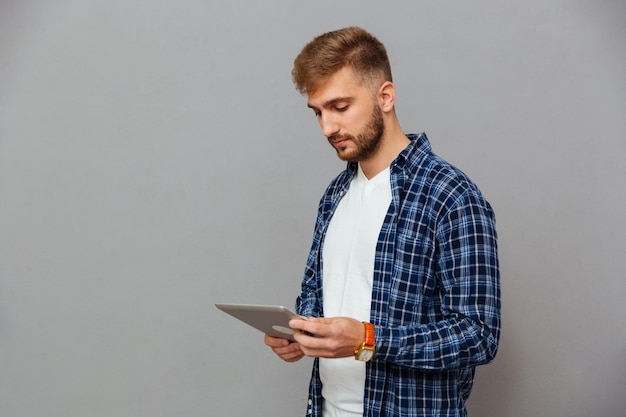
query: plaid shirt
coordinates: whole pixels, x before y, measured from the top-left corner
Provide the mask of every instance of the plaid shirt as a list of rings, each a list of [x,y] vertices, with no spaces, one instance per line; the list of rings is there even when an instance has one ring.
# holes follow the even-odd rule
[[[495,220],[491,207],[468,177],[433,153],[425,134],[407,136],[412,142],[390,165],[392,200],[378,239],[374,263],[371,315],[371,321],[375,326],[376,355],[367,365],[364,399],[364,416],[467,416],[465,404],[471,390],[475,366],[490,362],[496,355],[500,332],[500,289]],[[323,317],[322,264],[321,254],[325,234],[333,213],[357,171],[357,163],[348,163],[347,168],[332,181],[321,200],[311,250],[306,264],[301,293],[296,302],[296,310],[302,316]],[[321,417],[323,403],[317,358],[313,367],[307,415]]]

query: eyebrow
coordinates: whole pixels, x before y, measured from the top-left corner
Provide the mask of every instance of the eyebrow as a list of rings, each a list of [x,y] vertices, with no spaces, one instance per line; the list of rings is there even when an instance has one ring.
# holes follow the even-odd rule
[[[325,102],[322,104],[322,108],[326,108],[331,107],[337,104],[337,103],[346,102],[350,102],[354,100],[354,98],[352,97],[347,96],[345,97],[340,97],[334,98]],[[307,104],[307,107],[312,109],[316,109],[316,107],[311,105],[312,104]]]

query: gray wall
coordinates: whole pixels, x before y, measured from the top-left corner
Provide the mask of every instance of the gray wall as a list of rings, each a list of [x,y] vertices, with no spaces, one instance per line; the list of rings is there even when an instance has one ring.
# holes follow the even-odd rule
[[[291,62],[302,46],[316,34],[351,24],[363,25],[388,46],[399,92],[397,110],[405,132],[427,131],[435,151],[473,176],[496,209],[500,236],[505,325],[497,361],[479,369],[470,408],[473,416],[617,416],[626,410],[626,219],[626,53],[626,4],[622,1],[393,1],[302,1],[99,0],[1,0],[0,11],[0,417],[73,416],[302,416],[311,360],[292,365],[281,363],[262,343],[262,336],[215,309],[214,302],[294,303],[310,240],[318,198],[331,177],[343,167],[323,138],[312,115],[290,82]]]

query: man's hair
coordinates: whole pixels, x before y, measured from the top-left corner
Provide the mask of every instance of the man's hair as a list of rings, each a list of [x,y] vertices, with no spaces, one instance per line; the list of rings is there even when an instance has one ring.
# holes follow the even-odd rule
[[[295,60],[292,72],[293,81],[298,91],[302,94],[311,94],[329,77],[345,67],[351,68],[360,84],[374,90],[384,81],[392,81],[390,63],[384,45],[371,34],[359,27],[353,26],[319,35],[305,46]]]

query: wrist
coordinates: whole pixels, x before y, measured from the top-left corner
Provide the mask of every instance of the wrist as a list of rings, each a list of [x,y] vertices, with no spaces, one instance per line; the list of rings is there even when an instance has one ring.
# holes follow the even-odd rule
[[[355,359],[366,362],[372,359],[374,355],[375,351],[375,329],[373,324],[364,322],[363,325],[364,335],[362,344],[354,351]]]

